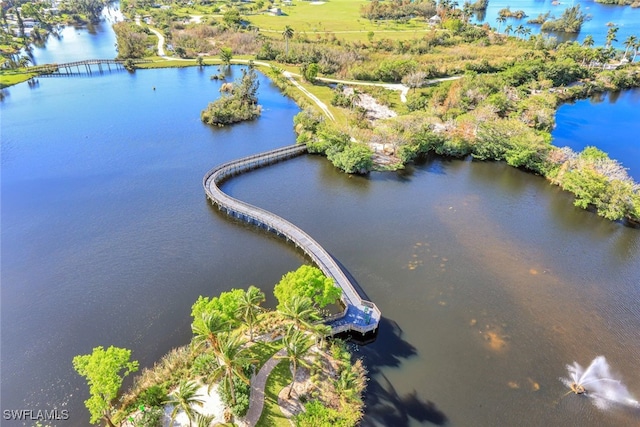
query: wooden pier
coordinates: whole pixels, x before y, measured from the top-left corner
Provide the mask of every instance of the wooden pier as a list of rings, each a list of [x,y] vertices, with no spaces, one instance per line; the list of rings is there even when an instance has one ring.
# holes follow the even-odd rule
[[[121,70],[125,69],[123,60],[107,59],[95,59],[93,60],[88,60],[57,64],[53,64],[37,65],[26,69],[27,72],[35,72],[42,76],[62,76],[85,75],[91,75],[95,73],[102,73],[106,71]],[[147,62],[152,62],[148,60],[134,60],[134,63]]]
[[[326,276],[332,278],[337,286],[342,289],[342,301],[345,307],[343,312],[326,320],[332,328],[332,334],[344,332],[356,332],[362,335],[376,333],[381,316],[380,311],[375,304],[362,298],[332,256],[305,232],[293,224],[270,212],[234,198],[223,192],[219,187],[222,182],[233,176],[303,154],[307,151],[306,146],[301,143],[246,157],[219,165],[208,172],[203,179],[203,184],[207,197],[221,210],[231,216],[247,222],[277,235],[292,243],[309,257]]]

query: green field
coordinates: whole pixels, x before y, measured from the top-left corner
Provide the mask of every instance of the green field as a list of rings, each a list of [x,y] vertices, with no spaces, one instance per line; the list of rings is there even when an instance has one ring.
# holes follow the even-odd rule
[[[406,31],[410,34],[417,30],[429,27],[424,23],[413,20],[404,25],[392,21],[375,23],[360,16],[360,7],[368,2],[357,0],[331,0],[319,5],[314,2],[296,0],[289,6],[279,6],[284,14],[279,17],[266,13],[258,15],[251,15],[247,17],[251,23],[262,31],[276,31],[281,32],[287,24],[297,32],[332,32],[337,34],[360,33],[364,39],[369,31]]]

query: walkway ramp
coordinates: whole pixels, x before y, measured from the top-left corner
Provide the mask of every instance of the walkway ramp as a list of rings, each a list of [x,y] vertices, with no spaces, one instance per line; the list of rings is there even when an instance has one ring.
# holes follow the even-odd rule
[[[306,254],[326,276],[332,278],[337,286],[342,289],[342,301],[345,307],[343,312],[326,320],[332,328],[332,334],[343,332],[357,332],[364,335],[376,331],[382,314],[375,304],[361,298],[351,282],[329,253],[304,231],[288,221],[270,212],[229,196],[218,187],[221,183],[235,175],[301,155],[307,151],[305,144],[296,144],[224,163],[207,172],[203,179],[203,184],[207,197],[221,210],[231,216],[247,222],[277,235],[292,243]]]

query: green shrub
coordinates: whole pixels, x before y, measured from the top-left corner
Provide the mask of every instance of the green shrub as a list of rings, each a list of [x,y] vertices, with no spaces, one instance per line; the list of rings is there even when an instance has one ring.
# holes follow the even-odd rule
[[[198,355],[193,364],[193,369],[195,374],[200,376],[204,376],[209,374],[216,368],[217,362],[215,355],[211,353],[203,353]]]
[[[164,414],[164,410],[158,407],[155,407],[149,410],[145,410],[140,418],[134,423],[135,427],[161,427]]]
[[[417,62],[413,60],[383,60],[380,64],[376,72],[377,79],[388,82],[400,82],[403,77],[417,70],[418,66]]]
[[[362,174],[370,171],[373,165],[372,155],[373,155],[371,148],[365,145],[357,143],[350,143],[341,149],[337,146],[333,146],[327,150],[327,158],[338,168],[348,173],[358,173]]]
[[[222,400],[230,409],[233,414],[238,417],[243,417],[246,413],[249,406],[250,386],[237,376],[233,378],[234,390],[236,401],[235,405],[228,387],[226,381],[221,384],[219,388],[220,396]],[[245,367],[245,374],[250,375],[251,371],[251,367]]]

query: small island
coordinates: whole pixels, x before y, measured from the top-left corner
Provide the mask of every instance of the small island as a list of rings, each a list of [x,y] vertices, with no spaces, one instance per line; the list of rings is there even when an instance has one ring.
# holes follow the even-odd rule
[[[257,93],[259,85],[256,72],[254,68],[250,67],[249,71],[242,70],[242,77],[236,82],[230,84],[224,83],[220,89],[222,96],[208,106],[201,114],[201,118],[204,123],[212,125],[222,126],[243,121],[252,120],[258,117],[262,111],[258,104]]]

